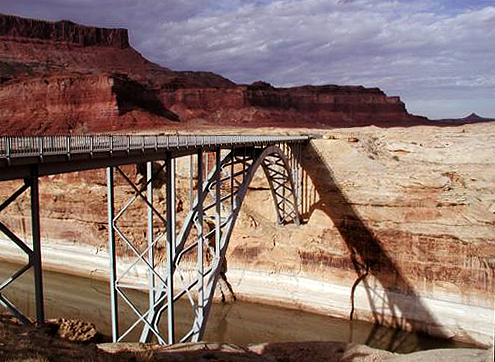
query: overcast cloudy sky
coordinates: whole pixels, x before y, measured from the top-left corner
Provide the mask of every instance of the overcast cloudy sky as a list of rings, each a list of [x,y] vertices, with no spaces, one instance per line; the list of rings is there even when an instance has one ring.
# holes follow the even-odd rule
[[[110,27],[124,27],[129,29],[132,45],[151,61],[176,70],[203,70],[218,73],[238,83],[250,83],[257,80],[265,80],[277,86],[288,86],[306,84],[347,84],[379,87],[388,94],[401,96],[410,112],[425,115],[431,118],[462,117],[472,112],[488,117],[495,117],[495,0],[393,0],[101,0],[0,0],[0,12],[27,17],[54,20],[68,19],[83,24]]]

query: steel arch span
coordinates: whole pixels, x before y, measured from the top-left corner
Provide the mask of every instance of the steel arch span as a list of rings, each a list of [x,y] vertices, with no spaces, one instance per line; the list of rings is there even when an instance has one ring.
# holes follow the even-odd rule
[[[176,268],[180,269],[180,263],[186,250],[185,244],[193,226],[199,229],[199,242],[206,253],[213,256],[211,263],[205,270],[204,260],[198,263],[198,292],[195,318],[191,330],[185,337],[189,338],[190,333],[192,341],[198,341],[203,338],[217,283],[226,261],[226,253],[232,233],[250,184],[257,170],[261,166],[269,184],[276,211],[278,224],[284,224],[292,222],[299,224],[300,220],[295,182],[289,159],[278,146],[270,146],[263,149],[251,148],[247,154],[234,150],[218,163],[218,167],[209,175],[201,196],[197,198],[193,208],[189,214],[178,238],[177,251],[177,256],[174,262]],[[215,208],[214,223],[214,228],[206,230],[200,225],[204,220],[213,217],[207,213],[210,208]],[[232,181],[238,186],[226,195],[222,195],[222,186],[225,181]],[[210,204],[204,202],[212,191],[214,198]],[[237,180],[235,175],[242,172],[241,180]],[[225,209],[229,210],[225,216],[220,215]],[[239,165],[240,170],[236,173],[235,165]],[[221,177],[230,173],[231,177]],[[229,203],[227,199],[232,198]]]
[[[109,221],[113,231],[134,249],[138,260],[147,267],[149,279],[149,304],[143,312],[126,295],[125,275],[118,276],[116,265],[111,287],[112,295],[113,341],[121,341],[137,326],[142,325],[140,342],[149,342],[154,338],[161,344],[201,340],[204,335],[216,285],[225,268],[227,248],[249,186],[257,170],[261,167],[268,181],[279,224],[300,223],[300,216],[298,208],[299,146],[282,144],[263,147],[249,147],[233,148],[227,151],[216,150],[209,155],[214,157],[213,167],[207,176],[203,177],[207,168],[202,149],[197,150],[196,168],[191,167],[191,174],[196,176],[195,194],[180,232],[175,232],[175,209],[174,175],[175,167],[171,159],[166,160],[163,166],[166,175],[166,215],[162,217],[153,205],[152,188],[154,168],[148,163],[147,196],[134,184],[136,194],[132,199],[141,198],[146,200],[149,216],[162,220],[166,226],[167,256],[165,263],[157,264],[153,258],[153,250],[163,235],[154,235],[153,226],[148,227],[148,248],[140,252],[118,227],[117,222],[123,211],[116,213],[110,207],[113,197],[109,192]],[[128,329],[119,334],[117,298],[126,302],[138,318]],[[184,299],[190,308],[187,326],[184,326],[184,306],[177,307]],[[116,255],[114,247],[111,258],[115,264]],[[110,178],[113,173],[109,168],[109,185],[113,182]],[[166,314],[167,322],[159,323]],[[206,156],[207,163],[211,157]]]

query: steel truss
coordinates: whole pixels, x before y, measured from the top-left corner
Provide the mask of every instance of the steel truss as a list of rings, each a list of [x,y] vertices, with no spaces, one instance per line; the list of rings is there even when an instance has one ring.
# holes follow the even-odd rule
[[[19,247],[19,249],[25,253],[28,259],[27,263],[8,278],[0,284],[0,304],[7,308],[12,314],[25,324],[31,324],[31,320],[6,297],[2,292],[14,281],[32,268],[34,272],[34,277],[36,316],[36,323],[44,323],[44,305],[43,294],[42,271],[40,227],[38,176],[36,167],[31,167],[31,177],[24,179],[24,184],[19,188],[6,200],[0,206],[0,212],[4,210],[29,189],[30,196],[32,247],[28,245],[22,240],[3,223],[0,220],[0,231]]]
[[[249,185],[260,165],[268,180],[277,213],[277,221],[281,224],[293,222],[299,225],[298,196],[298,146],[290,147],[273,145],[265,148],[247,147],[213,151],[214,161],[212,167],[208,170],[208,154],[199,149],[196,155],[196,168],[191,164],[190,209],[182,225],[180,232],[176,234],[175,177],[175,164],[170,154],[166,155],[163,167],[166,177],[166,206],[164,216],[153,204],[153,182],[156,174],[150,162],[147,166],[146,194],[128,178],[120,168],[115,168],[136,193],[116,213],[114,190],[114,167],[107,170],[108,181],[109,236],[111,268],[112,335],[115,342],[124,340],[131,331],[141,327],[140,342],[149,342],[154,339],[161,344],[201,340],[204,335],[208,317],[212,305],[215,288],[225,262],[227,247]],[[118,224],[119,219],[136,199],[144,201],[148,210],[147,231],[147,247],[140,247],[124,233]],[[131,269],[140,263],[147,270],[148,287],[143,289],[148,291],[149,303],[140,309],[128,295],[129,289],[138,288],[129,284],[126,279]],[[135,261],[124,268],[117,268],[117,235],[135,255]],[[123,302],[136,316],[136,321],[123,331],[119,331],[119,301]],[[190,324],[184,323],[184,315],[177,319],[179,301],[193,312],[189,316]],[[167,258],[161,263],[156,263],[155,251],[160,245],[165,244]],[[167,316],[166,333],[160,330],[165,327],[160,322],[165,312]],[[152,222],[154,218],[159,220],[164,231],[157,233],[157,225]],[[194,193],[194,175],[196,179]]]

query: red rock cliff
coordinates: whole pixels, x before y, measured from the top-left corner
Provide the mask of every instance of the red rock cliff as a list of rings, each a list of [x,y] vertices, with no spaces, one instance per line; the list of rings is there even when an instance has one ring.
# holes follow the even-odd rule
[[[167,121],[175,121],[176,117],[173,113],[167,110],[157,98],[155,94],[136,82],[129,80],[126,76],[111,74],[61,74],[51,76],[33,77],[19,81],[11,81],[0,87],[0,118],[3,129],[9,134],[47,134],[101,132],[136,128],[137,118],[142,128],[167,125]]]
[[[175,127],[180,127],[177,121],[187,122],[189,127],[197,123],[216,125],[241,124],[255,127],[261,125],[305,126],[312,125],[329,126],[341,125],[350,126],[373,124],[384,125],[410,124],[425,121],[408,114],[403,103],[396,97],[387,97],[381,90],[374,88],[329,85],[288,88],[275,88],[265,82],[257,82],[250,85],[238,85],[216,74],[207,72],[176,72],[149,62],[130,46],[126,29],[105,29],[78,25],[69,21],[51,22],[21,18],[0,14],[0,90],[2,109],[0,113],[0,133],[30,134],[43,132],[52,133],[68,130],[89,132],[149,128],[157,130],[170,127],[170,121],[175,121]],[[119,88],[101,87],[110,79],[118,79]],[[53,84],[65,84],[70,79],[70,88],[54,88]],[[114,99],[109,94],[120,96]]]
[[[5,36],[11,36],[15,38],[24,38],[46,40],[60,42],[65,42],[82,46],[109,46],[124,49],[129,47],[128,35],[126,29],[111,29],[81,26],[70,21],[66,20],[55,22],[49,22],[41,20],[28,19],[12,16],[0,14],[0,35]]]

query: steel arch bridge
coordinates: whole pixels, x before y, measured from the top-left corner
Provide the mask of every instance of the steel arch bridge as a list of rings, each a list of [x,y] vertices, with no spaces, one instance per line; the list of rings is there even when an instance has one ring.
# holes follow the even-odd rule
[[[118,321],[117,305],[114,306],[115,341],[123,340],[139,324],[143,325],[140,341],[148,342],[155,338],[162,344],[189,341],[197,341],[203,338],[217,282],[225,262],[227,247],[248,188],[257,170],[261,167],[268,180],[276,211],[278,223],[283,224],[291,222],[299,224],[299,216],[294,166],[296,161],[295,154],[288,158],[284,152],[290,152],[290,148],[270,145],[265,147],[233,148],[224,156],[220,150],[213,151],[215,159],[214,166],[203,181],[205,166],[202,151],[198,151],[196,156],[197,164],[196,174],[197,180],[196,195],[180,231],[177,235],[174,230],[175,221],[162,217],[152,204],[153,166],[148,170],[146,202],[154,215],[166,223],[165,230],[168,240],[173,241],[168,245],[167,265],[154,264],[153,248],[163,235],[152,235],[149,229],[148,248],[140,251],[118,226],[117,221],[125,210],[125,207],[118,212],[110,211],[114,231],[128,247],[135,251],[136,259],[132,267],[139,263],[145,266],[150,277],[149,284],[149,304],[142,312],[125,293],[129,285],[125,280],[130,267],[119,275],[117,266],[112,284],[115,295],[119,295],[131,308],[137,316],[136,322],[119,334]],[[180,299],[187,299],[193,315],[190,327],[180,336],[176,336],[175,325],[178,318],[174,306]],[[175,210],[173,191],[173,165],[166,162],[160,167],[165,170],[167,190],[167,210]],[[119,167],[116,171],[128,181],[137,193],[131,199],[146,198]],[[159,326],[163,313],[167,315],[166,340]],[[108,170],[108,185],[112,185],[112,170]],[[191,255],[197,260],[194,266],[190,265]],[[109,210],[113,209],[111,195],[109,199]],[[159,174],[160,168],[155,167],[154,175]],[[111,257],[116,259],[115,247]],[[206,255],[211,255],[211,260],[207,262]],[[214,227],[206,227],[206,221]]]
[[[0,230],[25,252],[29,262],[0,286],[0,302],[23,321],[29,324],[29,319],[1,292],[28,269],[34,268],[36,315],[37,322],[43,322],[44,316],[38,185],[39,176],[106,167],[107,171],[108,234],[109,242],[111,311],[113,341],[118,342],[140,335],[139,340],[143,342],[157,341],[162,344],[201,340],[204,335],[216,285],[224,267],[228,245],[249,186],[257,170],[261,167],[268,181],[279,224],[300,223],[298,207],[300,202],[301,172],[299,164],[302,143],[309,141],[307,137],[275,136],[176,136],[155,135],[151,136],[104,136],[0,138],[0,181],[21,178],[25,184],[0,206],[0,213],[27,189],[31,190],[32,243],[26,243],[0,221]],[[189,183],[189,209],[178,233],[176,194],[176,159],[185,156],[190,156]],[[146,243],[127,234],[121,219],[136,201],[144,202],[146,210]],[[115,196],[116,184],[115,175],[132,189],[132,195],[120,204]],[[138,164],[143,177],[138,183],[132,181],[122,166],[127,164]],[[166,188],[164,210],[155,203],[154,190],[157,186]],[[137,288],[148,293],[148,303],[137,303],[132,297]],[[133,321],[124,327],[119,314],[124,308],[134,316]],[[146,286],[131,277],[136,269],[145,270]],[[189,320],[184,321],[184,307],[177,308],[177,304],[187,300]],[[124,264],[118,257],[125,252],[134,259]]]

